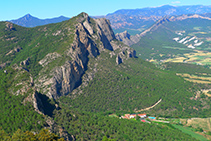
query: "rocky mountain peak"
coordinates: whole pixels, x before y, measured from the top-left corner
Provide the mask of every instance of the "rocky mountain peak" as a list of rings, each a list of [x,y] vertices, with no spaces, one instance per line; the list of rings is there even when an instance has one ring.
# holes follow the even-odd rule
[[[29,17],[33,17],[29,14],[26,14],[24,17],[31,18]]]
[[[90,18],[87,14],[83,12],[77,16],[72,19],[68,21],[68,23],[73,22],[75,26],[74,32],[70,33],[74,35],[74,40],[72,43],[64,53],[66,57],[67,56],[71,57],[71,60],[66,61],[62,66],[55,66],[51,71],[51,77],[47,76],[40,75],[35,84],[35,85],[39,92],[46,94],[50,98],[56,99],[62,95],[66,95],[70,93],[84,82],[86,80],[82,80],[82,76],[86,73],[88,66],[90,58],[95,58],[97,61],[97,57],[104,51],[112,52],[113,56],[118,58],[116,63],[119,64],[124,62],[124,60],[135,56],[135,51],[127,46],[125,45],[119,45],[119,42],[115,40],[115,36],[110,24],[109,20],[104,18],[98,19],[94,19]],[[62,57],[62,55],[57,53],[48,53],[43,59],[38,62],[44,67],[43,72],[47,66],[53,61],[57,59]],[[94,77],[94,70],[91,76]]]
[[[90,18],[88,14],[84,12],[80,13],[80,14],[76,16],[77,20],[77,22],[81,22],[80,23],[86,20],[89,20]]]
[[[29,14],[26,14],[26,15],[19,19],[21,19],[21,20],[26,22],[27,21],[33,20],[34,19],[38,19]]]
[[[52,23],[56,23],[64,21],[70,19],[66,17],[64,17],[62,16],[50,19],[38,19],[38,18],[31,15],[31,14],[27,14],[22,17],[18,19],[11,20],[10,22],[11,22],[18,25],[25,27],[34,27],[42,25],[44,25]]]

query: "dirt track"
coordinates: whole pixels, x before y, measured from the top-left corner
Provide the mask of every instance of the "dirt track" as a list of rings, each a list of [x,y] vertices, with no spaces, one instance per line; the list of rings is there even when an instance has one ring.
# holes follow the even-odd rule
[[[135,112],[138,112],[150,110],[150,109],[155,107],[157,105],[163,100],[161,99],[153,105],[147,108],[146,108],[139,110],[135,110]]]

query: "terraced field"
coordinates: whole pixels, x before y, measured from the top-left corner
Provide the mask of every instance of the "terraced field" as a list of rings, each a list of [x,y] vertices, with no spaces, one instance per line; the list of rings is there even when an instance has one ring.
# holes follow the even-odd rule
[[[193,75],[182,73],[177,73],[176,75],[182,76],[185,80],[196,83],[206,84],[210,84],[211,83],[211,79],[210,75],[199,76],[197,75]]]
[[[177,57],[168,59],[163,61],[164,62],[178,62],[191,63],[201,65],[211,65],[211,52],[204,51],[198,50],[193,50],[197,53],[192,52],[194,53],[188,53],[184,54],[184,57]]]

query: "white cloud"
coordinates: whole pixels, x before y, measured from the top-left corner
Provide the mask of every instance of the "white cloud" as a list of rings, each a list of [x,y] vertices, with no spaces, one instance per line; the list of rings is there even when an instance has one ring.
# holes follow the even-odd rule
[[[174,4],[180,4],[182,2],[178,1],[174,1],[170,3]]]

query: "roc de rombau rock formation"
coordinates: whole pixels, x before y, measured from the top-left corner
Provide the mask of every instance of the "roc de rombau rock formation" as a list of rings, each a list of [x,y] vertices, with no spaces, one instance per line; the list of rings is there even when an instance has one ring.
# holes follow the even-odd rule
[[[65,36],[69,36],[73,37],[73,39],[63,52],[49,52],[41,59],[37,61],[42,68],[39,72],[37,76],[33,78],[29,71],[25,67],[30,64],[31,56],[29,56],[18,64],[13,68],[24,71],[28,71],[29,75],[28,79],[32,83],[23,83],[23,87],[18,90],[11,90],[15,94],[21,94],[25,92],[31,87],[33,88],[34,92],[29,95],[24,101],[29,101],[33,103],[34,107],[39,113],[43,113],[42,104],[41,100],[39,100],[39,93],[45,95],[51,99],[57,99],[61,96],[69,94],[78,88],[87,86],[88,82],[94,78],[96,71],[100,71],[96,67],[98,63],[97,63],[102,53],[108,53],[110,57],[115,58],[116,64],[117,65],[125,62],[123,61],[130,58],[136,56],[136,52],[131,48],[117,40],[114,33],[108,20],[104,18],[98,19],[93,19],[89,17],[86,13],[82,13],[72,19],[64,22],[64,26],[60,29],[59,29],[54,33],[48,33],[48,27],[43,27],[43,31],[45,36],[61,36],[61,39],[57,42],[61,42],[61,47],[65,43],[70,41],[63,38]],[[59,65],[50,65],[57,60],[66,60]],[[94,64],[94,67],[90,67],[90,64]],[[35,47],[40,46],[39,42]],[[11,23],[9,27],[14,27]],[[21,47],[21,51],[25,50]],[[76,92],[73,93],[77,96]],[[75,25],[70,27],[69,25]],[[7,24],[8,27],[8,21]]]
[[[94,20],[89,17],[86,13],[82,13],[80,17],[76,20],[79,22],[75,25],[74,40],[70,48],[65,51],[66,55],[71,57],[71,60],[67,61],[62,66],[53,68],[51,72],[51,77],[42,76],[36,81],[35,85],[41,92],[46,94],[50,98],[58,98],[59,96],[66,95],[73,91],[80,83],[82,75],[85,73],[89,59],[89,57],[96,58],[102,52],[105,50],[109,50],[114,53],[117,60],[117,64],[121,63],[123,59],[126,59],[130,57],[135,57],[135,51],[127,46],[123,46],[119,45],[111,28],[109,21],[105,19],[96,19]],[[57,53],[49,53],[48,55],[38,62],[44,67],[50,61],[56,58],[61,56]],[[127,51],[127,55],[122,55],[121,51]],[[120,50],[120,53],[115,53],[115,50]]]

